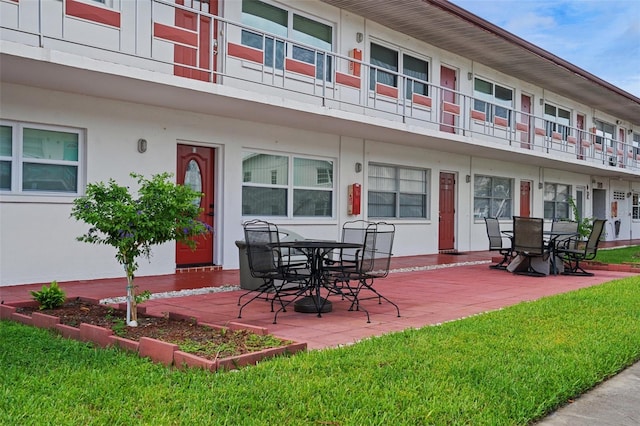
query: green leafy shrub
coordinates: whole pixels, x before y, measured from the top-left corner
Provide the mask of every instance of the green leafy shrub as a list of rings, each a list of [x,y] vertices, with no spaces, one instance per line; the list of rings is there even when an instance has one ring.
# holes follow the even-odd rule
[[[58,285],[57,281],[52,281],[50,286],[43,285],[42,289],[39,291],[31,291],[31,294],[36,301],[40,304],[40,310],[49,309],[54,309],[59,307],[63,305],[66,299],[66,294]]]

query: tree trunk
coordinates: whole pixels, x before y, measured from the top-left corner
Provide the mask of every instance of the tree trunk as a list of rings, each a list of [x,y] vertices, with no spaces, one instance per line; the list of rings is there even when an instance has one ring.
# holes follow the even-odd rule
[[[127,325],[133,327],[137,327],[137,307],[135,290],[134,281],[134,275],[130,264],[125,266],[127,277]]]

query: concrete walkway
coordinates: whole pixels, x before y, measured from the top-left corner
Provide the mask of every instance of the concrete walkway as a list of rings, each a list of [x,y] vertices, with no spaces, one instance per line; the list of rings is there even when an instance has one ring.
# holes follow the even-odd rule
[[[640,363],[636,363],[612,378],[599,385],[568,405],[558,410],[537,424],[542,426],[640,426]]]

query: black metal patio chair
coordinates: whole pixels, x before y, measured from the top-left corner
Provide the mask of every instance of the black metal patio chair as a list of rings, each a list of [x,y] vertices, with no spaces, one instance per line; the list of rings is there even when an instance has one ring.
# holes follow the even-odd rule
[[[564,260],[565,268],[563,274],[568,275],[593,276],[594,274],[586,271],[581,267],[580,262],[595,259],[599,243],[606,221],[605,219],[595,219],[591,232],[586,242],[581,242],[576,238],[566,241],[565,247],[556,247],[556,254]]]
[[[362,243],[362,249],[354,249],[342,250],[336,264],[327,267],[327,271],[334,284],[335,292],[343,296],[352,302],[349,309],[361,310],[365,312],[368,322],[370,322],[369,312],[361,306],[362,300],[377,299],[379,304],[384,300],[396,308],[397,316],[401,317],[398,305],[390,300],[375,289],[374,284],[376,279],[386,277],[389,273],[395,229],[395,225],[384,222],[373,223],[362,221],[346,223],[343,227],[343,242]]]
[[[519,267],[513,273],[538,277],[547,276],[545,272],[536,270],[532,265],[532,259],[537,257],[547,261],[549,254],[548,247],[544,239],[544,232],[543,227],[544,223],[544,219],[518,216],[513,216],[513,250],[517,256],[522,256],[525,268]]]
[[[496,218],[485,217],[486,229],[489,242],[489,251],[498,251],[498,253],[503,256],[502,260],[499,263],[488,266],[493,269],[499,269],[506,270],[507,266],[512,259],[513,255],[512,244],[513,246],[512,236],[507,236],[503,234],[500,228],[499,220]],[[509,239],[509,245],[507,248],[503,243],[504,238]]]
[[[275,224],[260,220],[252,220],[243,224],[249,269],[252,276],[263,280],[263,284],[240,295],[238,299],[239,312],[237,318],[241,318],[243,308],[256,299],[264,299],[271,303],[271,312],[274,312],[274,302],[279,302],[281,311],[286,311],[286,306],[298,297],[304,293],[309,276],[306,262],[301,262],[296,259],[295,254],[288,250],[286,252],[281,249],[278,228]],[[242,304],[242,299],[252,293],[252,298]]]

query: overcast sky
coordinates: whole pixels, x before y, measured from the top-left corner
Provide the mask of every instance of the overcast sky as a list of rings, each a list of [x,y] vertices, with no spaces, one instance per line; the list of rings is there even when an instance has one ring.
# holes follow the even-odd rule
[[[450,0],[451,2],[500,27],[603,79],[640,98],[640,0]]]

